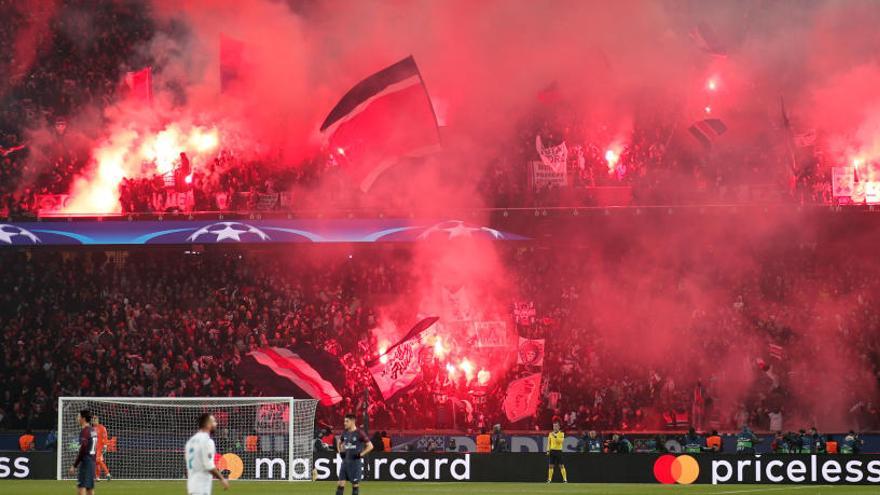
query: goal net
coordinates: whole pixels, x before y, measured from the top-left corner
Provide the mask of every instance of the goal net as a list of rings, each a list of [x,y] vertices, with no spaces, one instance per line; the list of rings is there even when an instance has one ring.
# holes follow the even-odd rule
[[[204,413],[214,414],[218,424],[213,436],[216,447],[215,463],[230,479],[311,480],[315,431],[315,414],[317,401],[285,398],[104,398],[64,397],[59,399],[58,418],[59,449],[57,479],[69,479],[68,470],[77,455],[80,430],[78,418],[80,410],[87,409],[105,426],[109,440],[103,450],[104,461],[114,479],[149,480],[170,480],[187,478],[184,451],[185,442],[198,430],[198,417]]]

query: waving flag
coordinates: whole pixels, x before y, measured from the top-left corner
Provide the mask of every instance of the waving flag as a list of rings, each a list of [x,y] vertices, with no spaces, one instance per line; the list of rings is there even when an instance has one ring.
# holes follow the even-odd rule
[[[370,367],[370,371],[385,400],[388,400],[416,383],[421,376],[420,353],[422,348],[421,339],[411,339],[394,347],[393,351],[386,353],[378,363]]]
[[[535,415],[540,401],[541,373],[535,373],[509,383],[507,390],[507,394],[504,401],[503,406],[504,411],[509,421],[516,422]]]
[[[151,67],[146,67],[138,71],[130,71],[126,73],[124,81],[127,88],[129,97],[133,99],[149,104],[152,100],[152,72]]]
[[[568,155],[568,150],[565,142],[555,146],[544,146],[540,134],[536,135],[536,149],[544,165],[551,168],[555,172],[565,172]]]
[[[319,400],[322,405],[334,405],[342,400],[339,390],[343,389],[345,382],[345,376],[342,365],[336,357],[324,351],[304,346],[299,346],[292,349],[273,347],[264,347],[248,353],[242,360],[238,368],[238,374],[260,391],[269,395],[278,396],[309,397]]]
[[[333,160],[341,166],[345,167],[362,191],[367,192],[382,173],[403,157],[424,155],[439,148],[439,133],[437,121],[430,98],[414,59],[410,56],[366,78],[349,90],[329,113],[320,128],[326,139]]]
[[[851,197],[855,190],[855,179],[854,168],[850,166],[845,166],[841,167],[832,167],[832,192],[834,197]]]
[[[724,134],[727,130],[727,126],[719,119],[711,118],[713,119],[706,119],[695,122],[689,129],[689,132],[706,147],[709,148],[717,138]]]
[[[225,93],[230,91],[238,79],[242,76],[243,68],[243,62],[245,50],[245,43],[236,39],[221,34],[220,41],[220,74],[221,92]]]
[[[717,56],[727,56],[727,50],[713,29],[706,22],[701,22],[689,32],[691,38],[698,47],[705,52]]]
[[[421,376],[420,354],[423,347],[422,342],[422,334],[440,319],[438,317],[432,316],[424,318],[415,324],[400,341],[391,346],[382,355],[368,363],[370,371],[383,396],[387,400],[412,386]]]
[[[769,353],[771,357],[781,361],[785,359],[785,348],[778,344],[770,343],[768,347]]]

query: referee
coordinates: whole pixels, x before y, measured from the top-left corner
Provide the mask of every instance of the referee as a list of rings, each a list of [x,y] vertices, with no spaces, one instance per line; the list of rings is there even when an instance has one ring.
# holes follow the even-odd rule
[[[554,467],[558,465],[562,477],[563,483],[567,483],[567,473],[562,458],[562,452],[565,435],[561,430],[559,420],[553,422],[553,430],[549,433],[547,446],[548,464],[548,473],[547,484],[551,483],[554,475]]]

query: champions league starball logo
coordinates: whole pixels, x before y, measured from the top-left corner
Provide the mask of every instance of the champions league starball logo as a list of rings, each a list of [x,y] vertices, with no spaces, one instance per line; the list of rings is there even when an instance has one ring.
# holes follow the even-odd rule
[[[0,243],[3,243],[13,245],[29,245],[38,244],[41,242],[39,238],[31,232],[23,228],[14,225],[6,224],[0,224]]]
[[[449,239],[450,240],[458,238],[469,238],[482,235],[488,235],[495,239],[503,239],[504,235],[500,231],[486,227],[477,227],[465,225],[465,222],[458,220],[451,220],[436,224],[428,228],[419,235],[417,239],[424,240],[436,237]]]
[[[190,242],[213,242],[217,243],[225,241],[237,242],[248,241],[265,241],[270,240],[269,235],[257,228],[251,225],[238,222],[218,222],[200,228],[186,239]]]

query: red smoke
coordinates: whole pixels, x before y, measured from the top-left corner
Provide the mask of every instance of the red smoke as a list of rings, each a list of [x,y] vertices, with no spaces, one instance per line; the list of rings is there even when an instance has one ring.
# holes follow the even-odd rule
[[[535,139],[515,134],[516,124],[534,115],[535,95],[552,84],[558,96],[547,120],[575,122],[568,139],[596,142],[613,175],[638,126],[657,121],[672,129],[668,143],[706,113],[723,120],[731,130],[713,147],[713,158],[728,161],[733,174],[744,168],[743,150],[757,150],[762,178],[769,183],[788,171],[779,158],[787,156],[779,100],[784,98],[795,134],[816,128],[832,164],[867,163],[880,158],[880,70],[877,58],[880,7],[877,2],[758,2],[743,11],[741,3],[691,2],[683,10],[678,2],[632,1],[487,1],[310,3],[298,12],[275,0],[154,1],[157,35],[143,49],[154,66],[154,102],[148,107],[123,103],[71,117],[71,126],[88,130],[94,164],[73,187],[72,211],[119,211],[115,191],[122,177],[164,171],[179,151],[190,152],[195,172],[218,148],[270,158],[273,166],[293,169],[321,151],[317,126],[342,93],[365,76],[410,54],[417,59],[430,94],[443,110],[445,153],[389,175],[373,196],[345,198],[357,206],[396,207],[417,217],[448,216],[451,206],[482,206],[479,179],[486,166],[509,148]],[[754,318],[783,320],[795,330],[791,353],[828,346],[836,337],[830,319],[860,304],[857,294],[817,297],[818,281],[805,276],[790,281],[798,303],[826,317],[821,323],[805,322],[753,294],[736,294],[733,285],[743,278],[762,278],[768,246],[792,242],[780,233],[793,229],[809,245],[810,227],[801,219],[767,213],[723,223],[709,217],[687,228],[626,230],[627,218],[584,243],[597,249],[575,256],[558,246],[550,258],[555,266],[565,266],[575,289],[586,296],[572,317],[595,325],[596,347],[607,359],[630,355],[636,342],[645,373],[655,369],[687,388],[694,377],[712,377],[725,414],[756,389],[755,357],[766,344],[755,332],[730,344],[726,327],[693,328],[695,313],[713,312],[718,320],[748,324],[737,297]],[[474,238],[418,243],[411,268],[413,289],[390,303],[374,334],[378,351],[400,338],[398,327],[422,314],[442,317],[431,346],[449,374],[490,384],[510,367],[510,361],[485,359],[467,345],[468,332],[452,324],[457,321],[508,321],[508,303],[514,295],[509,267],[500,260],[494,243]],[[802,362],[793,367],[792,395],[809,405],[816,390],[837,403],[845,402],[843,382],[854,376],[867,394],[874,391],[863,367],[837,358],[823,374]],[[223,35],[243,42],[242,72],[233,92],[220,93],[219,40]],[[706,54],[687,35],[699,22],[711,23],[728,56]],[[329,183],[297,193],[298,206],[325,205],[336,192]],[[695,344],[704,333],[724,348],[714,356]],[[831,426],[846,426],[836,411],[821,415]],[[832,359],[854,349],[850,344],[831,352]],[[490,219],[477,216],[467,221],[482,226]]]

